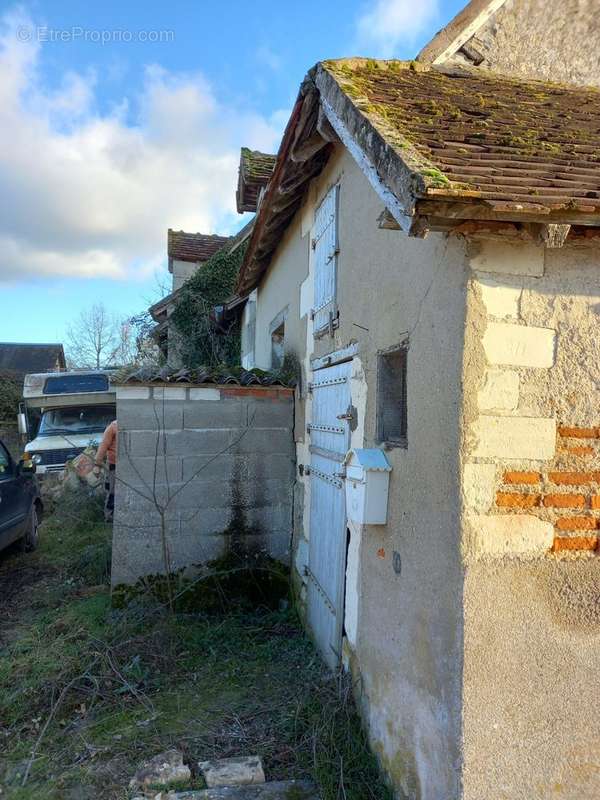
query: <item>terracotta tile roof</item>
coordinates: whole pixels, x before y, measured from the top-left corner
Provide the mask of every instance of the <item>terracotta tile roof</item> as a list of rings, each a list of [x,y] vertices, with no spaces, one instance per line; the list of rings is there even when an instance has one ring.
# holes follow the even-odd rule
[[[512,209],[546,213],[566,209],[588,213],[600,213],[600,91],[593,88],[568,88],[562,85],[520,80],[488,73],[443,70],[406,62],[354,59],[328,62],[322,65],[364,117],[368,120],[413,172],[413,192],[416,197],[481,200],[494,210]]]
[[[276,161],[277,156],[255,151],[243,146],[241,150],[238,183],[236,195],[237,209],[239,213],[256,211],[260,190],[265,187],[272,174]]]
[[[22,377],[26,374],[56,371],[66,367],[64,350],[62,344],[0,343],[0,374]]]
[[[226,245],[229,241],[230,237],[185,232],[168,229],[168,255],[170,268],[173,259],[196,263],[203,263]]]
[[[549,246],[561,246],[567,238],[592,239],[600,229],[600,90],[523,80],[475,70],[452,70],[412,62],[348,59],[318,63],[305,77],[284,134],[275,167],[257,215],[235,291],[244,296],[258,285],[288,225],[300,207],[310,181],[321,172],[334,148],[343,145],[349,150],[384,203],[381,226],[402,228],[408,235],[423,236],[428,230],[451,231],[470,236],[469,226],[510,224],[517,236]]]
[[[168,366],[160,367],[153,365],[149,365],[138,368],[125,368],[114,374],[111,378],[111,383],[115,384],[138,383],[158,383],[230,385],[249,386],[281,386],[293,389],[296,384],[296,379],[281,371],[268,371],[257,369],[247,370],[241,367],[199,367],[195,369],[178,369]]]

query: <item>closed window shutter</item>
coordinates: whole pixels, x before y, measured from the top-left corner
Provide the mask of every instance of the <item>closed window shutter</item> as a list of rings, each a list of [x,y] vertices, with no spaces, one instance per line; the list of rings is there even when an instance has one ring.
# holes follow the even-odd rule
[[[246,305],[244,317],[245,317],[241,338],[242,366],[246,369],[252,369],[255,365],[255,347],[256,325],[256,302],[253,300],[249,300]]]
[[[314,305],[312,314],[314,322],[314,333],[317,334],[327,328],[337,316],[337,304],[336,300],[337,282],[337,261],[339,249],[338,232],[338,207],[339,185],[335,185],[327,194],[316,212],[313,243],[314,251],[314,264],[315,278]]]

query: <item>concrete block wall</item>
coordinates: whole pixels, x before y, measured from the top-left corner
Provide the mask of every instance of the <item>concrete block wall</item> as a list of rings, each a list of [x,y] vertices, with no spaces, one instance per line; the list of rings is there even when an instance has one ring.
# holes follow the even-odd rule
[[[293,430],[293,390],[273,387],[125,385],[117,387],[117,417],[119,429],[119,455],[117,464],[112,577],[113,585],[133,583],[142,576],[165,573],[161,531],[164,523],[168,553],[168,564],[171,571],[206,563],[227,554],[231,549],[244,556],[269,555],[283,562],[289,561],[292,524],[292,505],[295,465]]]

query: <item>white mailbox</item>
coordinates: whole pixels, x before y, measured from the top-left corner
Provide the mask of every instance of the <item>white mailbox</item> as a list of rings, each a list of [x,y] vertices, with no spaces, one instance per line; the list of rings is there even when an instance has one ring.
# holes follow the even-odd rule
[[[353,449],[348,452],[345,458],[346,474],[346,495],[347,515],[348,519],[360,524],[382,525],[387,523],[387,513],[389,478],[389,474],[392,468],[382,450],[376,449]]]

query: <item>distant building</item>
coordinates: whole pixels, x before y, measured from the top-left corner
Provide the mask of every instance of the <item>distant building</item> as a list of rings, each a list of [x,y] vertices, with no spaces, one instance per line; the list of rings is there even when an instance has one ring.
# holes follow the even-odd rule
[[[31,373],[51,372],[59,371],[66,368],[64,349],[62,344],[0,343],[0,378],[12,377],[22,381],[25,375]]]

